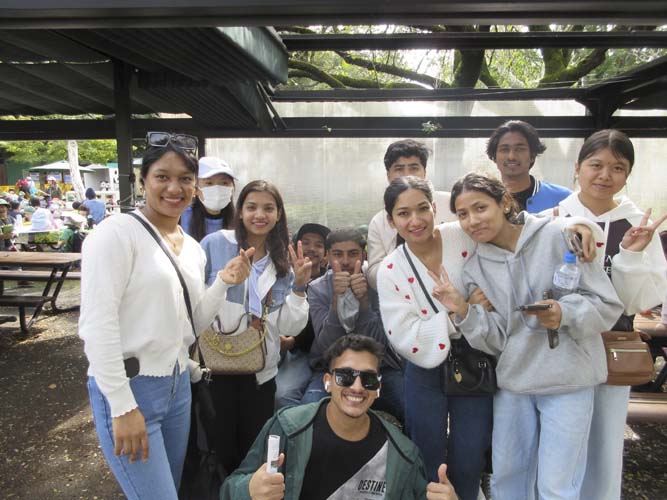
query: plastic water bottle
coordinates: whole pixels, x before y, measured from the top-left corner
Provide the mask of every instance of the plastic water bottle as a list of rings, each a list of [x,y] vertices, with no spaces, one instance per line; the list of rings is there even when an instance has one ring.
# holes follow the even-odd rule
[[[575,254],[569,251],[564,254],[563,263],[556,268],[553,277],[553,289],[554,299],[558,300],[565,295],[576,292],[579,285],[581,274],[581,270],[577,262],[577,259]]]

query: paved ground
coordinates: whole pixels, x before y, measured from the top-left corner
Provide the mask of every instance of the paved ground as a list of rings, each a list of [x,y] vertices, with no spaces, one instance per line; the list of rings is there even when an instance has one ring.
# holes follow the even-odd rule
[[[107,468],[97,443],[89,410],[85,380],[86,363],[82,350],[82,344],[76,335],[77,312],[44,317],[33,327],[33,334],[27,339],[22,338],[16,324],[8,323],[0,327],[0,498],[15,499],[110,499],[124,498]],[[623,500],[664,500],[667,496],[667,425],[635,425],[627,438]],[[69,289],[63,294],[64,304],[77,301],[78,284],[68,284]],[[10,310],[0,310],[0,313],[15,314]]]

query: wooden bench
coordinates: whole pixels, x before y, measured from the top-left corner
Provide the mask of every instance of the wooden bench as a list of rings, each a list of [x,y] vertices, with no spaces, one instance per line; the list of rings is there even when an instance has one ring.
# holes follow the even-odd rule
[[[48,281],[51,275],[51,271],[29,270],[0,270],[0,280],[25,281]],[[69,271],[64,279],[67,280],[81,280],[81,271]]]
[[[651,392],[641,393],[633,392],[630,396],[628,407],[627,423],[631,423],[644,422],[667,423],[667,393]]]
[[[53,300],[53,296],[9,295],[2,295],[0,298],[0,307],[18,307],[19,311],[19,317],[21,332],[25,335],[27,335],[31,326],[43,308],[45,303]],[[36,309],[28,322],[26,318],[26,308],[30,307]]]

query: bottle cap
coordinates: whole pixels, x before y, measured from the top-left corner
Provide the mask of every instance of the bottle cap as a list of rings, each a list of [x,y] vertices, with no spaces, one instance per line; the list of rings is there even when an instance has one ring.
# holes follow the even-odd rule
[[[576,255],[572,252],[569,251],[564,254],[564,262],[567,263],[576,263],[577,259],[576,260]]]

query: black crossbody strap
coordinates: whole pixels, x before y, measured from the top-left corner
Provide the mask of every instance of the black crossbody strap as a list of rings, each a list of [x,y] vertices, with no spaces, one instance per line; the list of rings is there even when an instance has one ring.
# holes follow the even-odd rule
[[[127,213],[141,223],[157,243],[166,255],[173,266],[182,287],[183,295],[191,326],[193,334],[196,340],[196,348],[199,351],[199,338],[195,329],[191,303],[188,288],[177,264],[173,256],[163,241],[149,224],[141,217],[134,212]],[[199,352],[199,358],[202,366],[205,367],[201,353]]]
[[[424,295],[432,308],[436,314],[439,312],[436,306],[426,288],[410,256],[405,243],[402,246],[406,258],[422,290]]]

